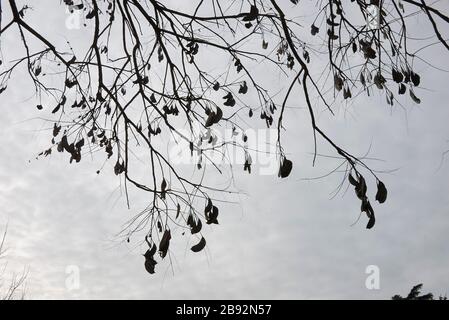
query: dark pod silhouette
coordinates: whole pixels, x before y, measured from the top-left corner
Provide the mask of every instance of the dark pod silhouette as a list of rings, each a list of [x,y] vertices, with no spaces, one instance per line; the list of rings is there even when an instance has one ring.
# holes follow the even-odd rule
[[[219,212],[219,209],[215,206],[213,206],[211,210],[206,213],[206,223],[209,224],[218,224],[218,220],[217,220]]]
[[[171,233],[170,230],[165,230],[165,231],[159,245],[159,253],[162,258],[164,258],[166,255],[168,251],[171,237]]]
[[[205,247],[206,243],[206,241],[204,237],[202,237],[198,244],[195,245],[191,247],[191,250],[194,252],[199,252]]]
[[[209,127],[213,125],[214,124],[218,123],[221,119],[223,115],[221,108],[217,107],[217,111],[215,112],[210,112],[206,121],[205,126],[205,127]]]
[[[367,229],[371,229],[374,226],[375,222],[375,218],[374,211],[368,199],[366,198],[362,200],[361,211],[366,213],[366,214],[369,219],[368,223],[366,227]]]
[[[166,180],[165,179],[164,177],[161,183],[161,199],[165,199],[167,184]]]
[[[410,96],[415,103],[420,104],[421,100],[417,97],[411,89],[409,91]]]
[[[397,83],[401,83],[404,79],[404,75],[399,71],[397,69],[393,68],[392,71],[392,76],[393,80]]]
[[[190,228],[191,232],[191,234],[195,234],[201,231],[202,227],[202,223],[200,219],[195,219],[193,215],[191,214],[190,214],[187,220],[187,224]]]
[[[376,200],[380,203],[384,203],[386,201],[387,197],[387,190],[383,182],[379,180],[377,186]]]
[[[153,257],[148,257],[150,258],[145,258],[145,262],[144,264],[145,268],[148,273],[153,274],[155,273],[155,267],[157,263],[154,259]]]
[[[248,90],[248,88],[246,82],[247,81],[243,81],[243,82],[240,86],[238,93],[242,94],[246,94]]]
[[[250,12],[244,16],[242,20],[245,21],[252,21],[256,19],[257,19],[259,12],[258,8],[256,6],[252,5],[251,4]]]
[[[375,224],[375,217],[374,210],[371,205],[366,194],[367,192],[367,188],[366,181],[360,173],[356,171],[356,176],[354,177],[350,172],[348,175],[348,179],[350,184],[354,186],[355,192],[357,196],[361,201],[361,212],[365,212],[369,220],[366,227],[367,229],[371,229]],[[376,195],[376,200],[382,203],[386,200],[387,191],[384,184],[378,179],[378,191]]]
[[[412,71],[411,71],[410,75],[412,82],[414,85],[415,86],[419,86],[420,82],[420,78],[419,74],[415,73]]]
[[[178,218],[180,214],[181,208],[180,204],[178,202],[177,207],[176,218],[174,219],[177,219]]]
[[[157,263],[154,259],[154,255],[156,252],[157,248],[155,244],[150,244],[147,238],[144,240],[146,240],[150,248],[147,250],[143,256],[145,257],[145,261],[144,264],[146,271],[150,273],[150,274],[154,274],[155,272],[155,267]]]
[[[291,162],[293,161],[289,160],[284,156],[282,160],[281,159],[281,163],[278,175],[279,177],[284,178],[288,177],[291,172],[293,163]]]
[[[375,224],[375,219],[374,212],[370,217],[368,223],[366,227],[367,229],[371,229]]]
[[[236,103],[234,98],[233,97],[232,93],[228,92],[230,93],[228,93],[222,98],[227,100],[224,103],[225,106],[228,106],[233,107]]]

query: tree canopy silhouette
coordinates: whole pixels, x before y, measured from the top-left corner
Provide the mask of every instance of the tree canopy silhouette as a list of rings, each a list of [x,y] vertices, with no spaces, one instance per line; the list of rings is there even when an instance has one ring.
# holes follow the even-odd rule
[[[192,252],[201,251],[207,244],[202,232],[202,224],[219,224],[219,194],[233,189],[206,183],[207,173],[214,169],[220,173],[233,170],[232,163],[225,167],[217,163],[214,154],[226,158],[228,146],[240,147],[245,156],[244,170],[251,174],[252,160],[245,130],[260,123],[278,131],[276,148],[280,178],[287,178],[295,166],[283,149],[282,136],[289,103],[300,100],[310,116],[311,137],[314,142],[314,165],[320,143],[329,145],[343,162],[344,176],[354,188],[368,219],[367,229],[375,225],[375,214],[367,193],[367,175],[374,177],[377,201],[382,204],[387,198],[387,187],[363,160],[344,148],[322,129],[315,115],[324,109],[329,116],[333,116],[335,102],[352,99],[361,94],[370,95],[376,90],[383,94],[388,105],[399,103],[396,96],[407,94],[417,105],[421,102],[418,90],[422,80],[414,66],[422,48],[434,45],[449,47],[441,31],[441,25],[447,25],[449,19],[436,4],[429,5],[423,0],[280,1],[276,0],[192,1],[192,11],[185,12],[155,0],[64,0],[61,7],[80,14],[85,28],[84,48],[72,47],[71,43],[54,43],[48,34],[41,33],[40,26],[31,24],[27,19],[30,10],[40,10],[37,2],[9,0],[3,2],[0,38],[15,32],[17,43],[2,43],[3,57],[9,57],[0,66],[0,93],[8,89],[14,72],[24,66],[33,85],[37,109],[53,118],[51,144],[38,156],[47,156],[56,151],[67,155],[70,162],[79,163],[86,153],[112,161],[115,174],[123,178],[125,191],[131,186],[151,194],[148,207],[131,220],[124,234],[126,239],[136,232],[143,231],[149,247],[145,255],[145,267],[152,274],[155,269],[157,251],[161,259],[168,255],[173,227],[184,228],[199,239]],[[195,175],[183,173],[171,160],[165,149],[168,138],[185,144],[195,162]],[[418,41],[419,35],[409,35],[407,27],[408,20],[418,14],[424,15],[434,32],[434,39]],[[281,75],[287,84],[281,92],[274,92],[270,85],[274,80],[267,71],[266,79],[257,78],[251,70],[260,65]],[[289,9],[295,6],[304,7],[306,18],[289,17]],[[229,140],[215,134],[216,128],[230,128],[233,134]],[[208,58],[212,54],[223,64],[212,69]],[[136,169],[143,164],[144,170]]]
[[[402,296],[397,294],[392,297],[392,300],[434,300],[434,296],[432,293],[422,294],[421,293],[421,289],[422,291],[423,284],[418,284],[413,287],[406,297],[402,297]],[[439,300],[447,300],[447,296],[442,296],[440,295],[438,299]]]

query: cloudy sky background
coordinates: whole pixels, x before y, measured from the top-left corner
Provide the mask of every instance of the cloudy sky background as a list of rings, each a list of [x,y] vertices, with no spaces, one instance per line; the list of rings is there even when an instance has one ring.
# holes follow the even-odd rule
[[[281,181],[274,175],[248,175],[240,170],[235,172],[238,187],[247,194],[232,198],[237,203],[221,206],[220,225],[206,229],[208,248],[199,254],[192,253],[188,236],[184,241],[179,234],[172,254],[174,274],[168,262],[158,263],[156,275],[148,275],[143,266],[142,248],[134,240],[128,244],[117,241],[115,236],[122,226],[146,201],[137,197],[129,211],[112,168],[96,176],[99,161],[86,159],[77,165],[69,165],[66,157],[56,155],[36,161],[33,157],[47,145],[51,124],[38,119],[43,114],[36,110],[29,83],[23,73],[16,74],[7,90],[0,97],[0,223],[2,229],[8,224],[8,274],[28,269],[27,298],[161,299],[287,299],[388,298],[397,293],[406,294],[413,285],[423,282],[426,290],[445,295],[449,289],[449,159],[441,161],[443,152],[449,149],[448,73],[420,64],[418,70],[422,78],[422,87],[417,92],[423,102],[418,106],[408,98],[400,100],[404,107],[387,107],[383,96],[375,95],[371,100],[361,96],[351,104],[338,106],[335,118],[319,117],[320,123],[335,140],[355,154],[363,155],[372,143],[370,156],[384,160],[369,162],[377,170],[398,170],[380,175],[390,191],[385,205],[376,205],[377,225],[371,230],[365,230],[366,218],[351,226],[358,216],[359,202],[351,190],[332,199],[330,195],[341,179],[340,175],[314,181],[303,180],[327,173],[337,163],[319,158],[316,168],[312,168],[313,143],[307,116],[301,101],[288,111],[287,131],[283,139],[286,150],[296,164],[290,178]],[[45,15],[46,24],[41,27],[63,41],[66,36],[81,42],[86,30],[64,30],[65,9],[56,2],[42,1],[29,17],[36,24]],[[447,52],[438,47],[432,47],[422,53],[433,65],[449,69]],[[365,268],[376,264],[380,270],[380,290],[367,290]],[[69,265],[80,269],[80,288],[71,290],[66,285]],[[412,19],[411,30],[420,29],[422,37],[431,35],[425,16]],[[1,41],[3,55],[11,56],[9,45],[17,42],[5,35]],[[447,0],[439,2],[440,8],[448,8]],[[322,142],[320,152],[329,153]],[[442,25],[442,29],[448,36],[449,27]],[[9,13],[4,7],[4,22]]]

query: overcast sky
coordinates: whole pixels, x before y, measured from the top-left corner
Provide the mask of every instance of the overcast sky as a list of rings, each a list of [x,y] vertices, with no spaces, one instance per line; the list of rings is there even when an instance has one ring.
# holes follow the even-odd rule
[[[320,123],[337,141],[355,154],[362,155],[371,147],[370,156],[383,160],[369,162],[375,169],[396,171],[380,175],[390,191],[386,204],[375,206],[377,225],[371,230],[365,230],[366,218],[351,226],[358,218],[360,204],[351,190],[331,199],[331,194],[341,180],[339,175],[313,181],[303,180],[325,174],[337,163],[322,158],[312,167],[313,142],[306,112],[299,101],[295,108],[289,109],[284,140],[286,150],[295,164],[292,175],[283,181],[275,175],[248,174],[239,169],[235,172],[238,188],[247,194],[232,198],[236,203],[221,207],[220,225],[206,228],[207,250],[198,254],[190,252],[190,238],[183,239],[179,233],[172,255],[173,271],[167,262],[157,264],[157,274],[149,275],[144,268],[143,249],[134,240],[127,244],[117,241],[115,235],[145,200],[137,198],[129,211],[112,169],[96,176],[98,161],[87,159],[76,165],[69,165],[67,159],[58,154],[35,162],[34,157],[48,142],[50,123],[37,119],[42,115],[36,108],[31,87],[24,74],[16,74],[0,100],[0,229],[8,225],[8,274],[28,269],[27,298],[139,299],[287,299],[388,298],[397,293],[406,294],[413,285],[424,282],[424,290],[445,295],[449,289],[449,159],[442,159],[443,152],[449,149],[449,92],[447,88],[449,74],[419,63],[422,85],[417,91],[423,102],[418,106],[407,98],[400,100],[404,107],[388,107],[383,96],[375,95],[371,100],[361,95],[351,104],[338,106],[335,118],[319,117]],[[41,1],[30,17],[35,24],[45,11],[46,30],[54,29],[55,37],[81,40],[85,34],[83,30],[64,30],[65,9],[54,1]],[[422,53],[435,66],[448,69],[448,54],[439,47],[432,47]],[[372,264],[380,269],[380,290],[370,290],[365,287],[366,268]],[[15,42],[6,35],[1,41],[3,59],[11,59],[10,45]],[[423,37],[431,33],[422,17],[411,20],[412,28],[423,30]],[[80,273],[80,287],[72,289],[66,280],[77,268]],[[449,27],[442,25],[442,30],[449,36]],[[330,151],[322,144],[323,153]],[[372,198],[376,190],[368,190]]]

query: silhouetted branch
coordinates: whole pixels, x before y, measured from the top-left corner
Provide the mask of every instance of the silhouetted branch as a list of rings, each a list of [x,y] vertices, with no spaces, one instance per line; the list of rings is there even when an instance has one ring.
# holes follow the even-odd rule
[[[20,274],[12,274],[9,280],[6,276],[6,271],[7,263],[0,267],[0,300],[24,299],[25,295],[25,283],[27,276],[25,270]],[[1,238],[0,245],[0,262],[4,259],[6,255],[6,251],[5,244],[7,232],[7,226]],[[6,288],[4,287],[6,282]]]
[[[27,5],[19,9],[15,0],[8,0],[12,19],[0,31],[2,35],[15,29],[25,54],[0,68],[0,93],[5,90],[14,71],[25,64],[35,90],[39,110],[44,109],[42,100],[52,100],[51,114],[55,116],[51,144],[40,156],[48,156],[54,151],[68,154],[70,162],[79,162],[86,153],[93,154],[103,150],[105,159],[114,162],[114,174],[123,177],[128,207],[130,203],[128,189],[129,185],[150,194],[148,207],[131,219],[121,234],[126,240],[142,230],[150,249],[146,257],[150,270],[154,270],[153,247],[158,246],[161,258],[168,254],[172,228],[184,229],[203,241],[202,223],[218,224],[218,207],[223,192],[232,194],[232,163],[224,165],[213,157],[227,158],[228,148],[239,148],[245,155],[243,170],[251,172],[252,160],[245,130],[257,125],[253,116],[256,111],[267,128],[275,127],[277,131],[277,155],[280,178],[288,177],[294,164],[286,156],[281,140],[288,101],[298,94],[307,106],[314,144],[314,154],[312,165],[316,163],[320,143],[327,144],[344,163],[339,167],[346,168],[344,176],[354,188],[368,219],[367,229],[375,224],[374,210],[367,196],[367,183],[364,175],[371,175],[376,181],[376,200],[382,204],[387,198],[386,186],[364,160],[340,146],[317,120],[317,110],[325,109],[329,117],[333,117],[335,101],[349,100],[362,92],[370,95],[375,89],[385,96],[388,106],[398,102],[394,95],[409,94],[414,103],[421,103],[416,93],[422,80],[412,65],[417,53],[411,53],[404,4],[391,1],[344,1],[332,0],[315,2],[314,23],[307,29],[288,16],[286,1],[266,0],[224,2],[219,0],[199,1],[192,12],[182,12],[155,0],[63,0],[70,10],[82,13],[87,26],[86,41],[90,45],[83,53],[53,42],[35,26],[26,22]],[[194,175],[187,174],[173,162],[165,150],[170,140],[185,144],[193,161]],[[403,0],[413,10],[423,10],[440,42],[448,47],[433,16],[447,23],[449,18],[435,6],[420,2]],[[289,81],[287,87],[278,95],[251,70],[260,63],[268,70],[275,70]],[[208,184],[209,167],[222,176],[231,175],[224,188]],[[378,25],[372,27],[367,22],[370,8],[377,12]],[[232,129],[232,137],[228,139],[218,136],[214,129]],[[224,64],[211,69],[207,57],[213,55]],[[305,7],[304,2],[292,1],[287,5]],[[45,70],[53,70],[51,77]]]

